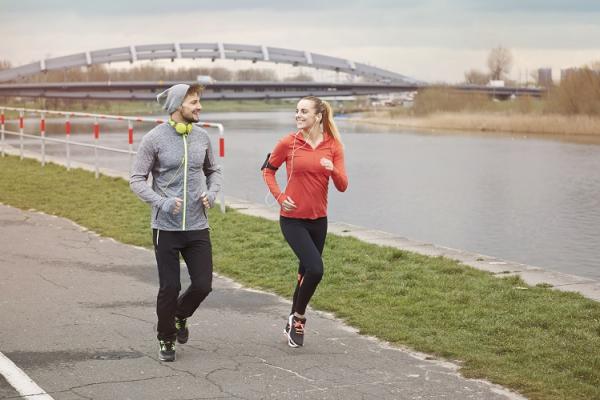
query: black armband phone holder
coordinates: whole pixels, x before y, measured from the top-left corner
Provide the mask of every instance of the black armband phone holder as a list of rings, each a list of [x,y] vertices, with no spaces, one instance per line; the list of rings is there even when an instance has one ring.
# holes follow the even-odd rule
[[[278,168],[275,167],[269,163],[269,161],[271,153],[268,153],[266,158],[260,169],[261,171],[265,169],[266,168],[268,168],[272,170],[277,171]]]

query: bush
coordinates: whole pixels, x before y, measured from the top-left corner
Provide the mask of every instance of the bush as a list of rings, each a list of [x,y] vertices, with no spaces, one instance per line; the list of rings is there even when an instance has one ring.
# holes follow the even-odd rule
[[[559,86],[550,89],[545,110],[546,112],[567,115],[579,115],[600,116],[600,72],[587,68],[583,68],[571,72],[566,78],[562,80]]]
[[[432,114],[438,112],[484,111],[493,110],[493,103],[487,95],[482,94],[459,92],[449,88],[431,88],[419,92],[415,99],[413,110],[414,114],[419,116]]]

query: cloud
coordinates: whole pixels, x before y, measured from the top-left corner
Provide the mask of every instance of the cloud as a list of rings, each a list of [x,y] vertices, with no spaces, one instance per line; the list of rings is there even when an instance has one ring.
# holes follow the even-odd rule
[[[488,50],[500,44],[519,52],[514,53],[527,58],[527,65],[534,64],[532,56],[537,56],[539,65],[566,66],[583,57],[598,58],[600,30],[598,5],[579,0],[573,0],[566,9],[560,1],[512,0],[501,2],[467,0],[379,1],[358,0],[345,2],[337,0],[323,3],[315,0],[307,0],[301,3],[277,2],[273,0],[208,2],[187,0],[159,1],[153,0],[121,2],[81,2],[62,0],[42,2],[23,0],[17,2],[3,2],[0,17],[0,34],[3,39],[2,57],[17,65],[48,57],[122,46],[176,42],[215,42],[257,44],[323,53],[387,68],[419,79],[456,80],[462,78],[462,71],[484,65]],[[564,57],[562,65],[556,57],[558,53]],[[526,63],[516,58],[516,63]]]
[[[600,13],[600,2],[593,0],[572,0],[568,1],[560,0],[516,0],[490,1],[484,1],[468,0],[463,2],[465,6],[479,12],[491,12],[505,14],[525,12],[533,15],[537,15],[549,13],[553,14],[558,12],[564,15],[571,15],[579,13]]]

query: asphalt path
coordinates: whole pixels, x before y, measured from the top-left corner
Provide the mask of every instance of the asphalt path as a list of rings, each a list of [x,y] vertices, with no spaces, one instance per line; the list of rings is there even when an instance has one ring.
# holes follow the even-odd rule
[[[45,392],[47,397],[27,396],[28,399],[44,398],[57,400],[108,399],[180,400],[207,399],[521,399],[517,395],[487,382],[462,378],[455,364],[404,349],[395,348],[377,340],[363,336],[330,315],[309,310],[305,346],[298,349],[289,348],[282,332],[290,302],[273,295],[246,289],[226,278],[215,276],[213,291],[190,320],[190,342],[177,346],[177,360],[173,363],[158,362],[155,332],[155,304],[158,280],[152,251],[119,243],[86,230],[67,220],[32,211],[23,211],[0,204],[0,352]],[[8,381],[6,369],[0,379],[0,399],[20,398],[19,391]]]

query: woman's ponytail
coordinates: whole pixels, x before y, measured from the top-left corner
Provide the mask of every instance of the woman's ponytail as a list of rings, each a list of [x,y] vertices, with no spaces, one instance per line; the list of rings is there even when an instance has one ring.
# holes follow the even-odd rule
[[[317,113],[322,113],[322,118],[323,130],[328,133],[331,134],[334,139],[341,144],[341,136],[333,118],[333,111],[331,106],[328,102],[321,99],[315,96],[308,96],[303,98],[303,99],[312,101],[315,107]]]

